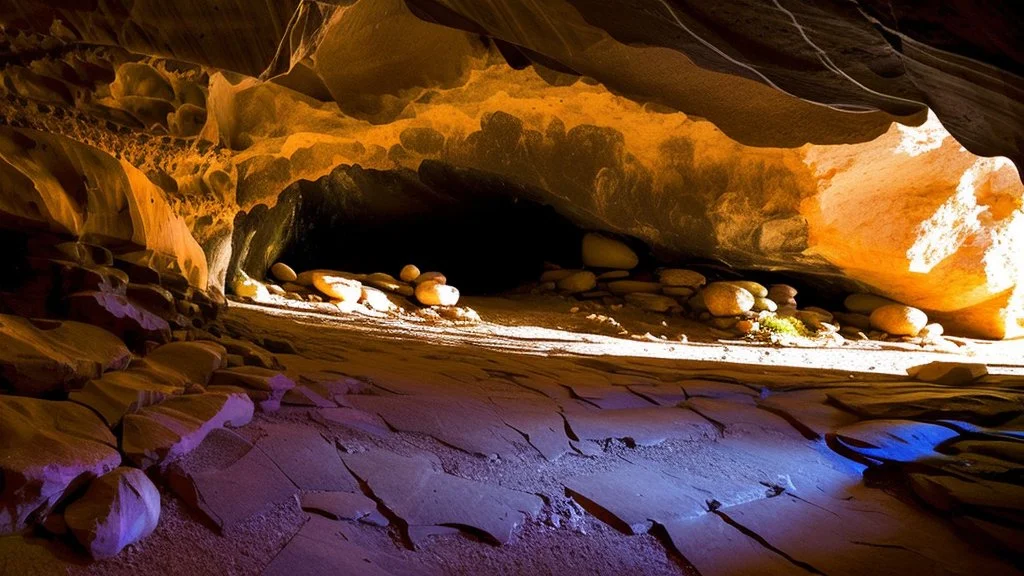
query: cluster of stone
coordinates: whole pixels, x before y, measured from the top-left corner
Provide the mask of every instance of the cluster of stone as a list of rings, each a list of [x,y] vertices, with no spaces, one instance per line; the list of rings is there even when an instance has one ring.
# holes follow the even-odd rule
[[[262,282],[240,274],[233,284],[232,289],[236,297],[247,298],[259,303],[287,305],[288,301],[312,303],[321,312],[361,313],[371,315],[397,315],[413,309],[416,316],[433,319],[442,318],[457,321],[479,321],[479,316],[471,309],[457,306],[461,294],[455,286],[449,285],[445,274],[435,271],[422,272],[413,264],[402,267],[398,278],[383,272],[365,274],[325,269],[316,269],[298,273],[284,262],[277,262],[270,268],[268,276],[279,282]]]
[[[700,272],[682,268],[663,268],[650,272],[637,270],[640,260],[635,251],[619,240],[596,233],[587,233],[582,240],[582,269],[564,269],[553,266],[541,275],[534,290],[541,292],[558,292],[579,300],[595,300],[614,308],[624,305],[636,307],[650,312],[691,317],[719,330],[738,335],[760,335],[774,338],[823,336],[840,343],[847,337],[866,339],[916,339],[924,343],[942,344],[943,326],[930,322],[923,311],[876,295],[859,293],[849,295],[844,302],[845,310],[832,312],[816,306],[798,308],[797,289],[785,284],[764,285],[750,280],[710,281]]]

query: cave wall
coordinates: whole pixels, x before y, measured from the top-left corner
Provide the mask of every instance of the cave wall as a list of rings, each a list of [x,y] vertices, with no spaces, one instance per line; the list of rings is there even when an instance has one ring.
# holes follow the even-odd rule
[[[705,257],[743,268],[797,272],[828,278],[838,286],[871,290],[923,308],[964,332],[996,338],[1021,333],[1021,265],[1012,257],[1021,241],[1021,182],[1016,166],[1020,116],[1015,51],[998,56],[1005,27],[995,27],[984,42],[951,25],[929,34],[916,11],[896,6],[882,23],[879,6],[779,5],[770,12],[757,0],[705,7],[683,2],[611,4],[368,0],[338,4],[311,3],[249,6],[240,20],[237,7],[203,2],[70,5],[8,0],[0,13],[7,28],[0,117],[17,133],[88,159],[52,167],[44,151],[27,154],[12,136],[4,152],[15,179],[27,177],[38,196],[75,197],[74,175],[119,183],[110,194],[123,199],[154,197],[154,204],[110,236],[167,252],[219,288],[238,269],[255,275],[288,247],[300,255],[294,223],[261,229],[287,190],[323,188],[346,222],[452,212],[468,195],[524,198],[583,228],[605,230],[641,240],[661,262]],[[59,210],[33,217],[92,237],[110,205],[94,201],[78,220]],[[999,70],[984,82],[950,67],[966,58],[976,59],[975,72]],[[965,148],[1011,158],[981,158]],[[981,24],[1005,12],[977,14]],[[795,38],[794,18],[809,38]],[[751,40],[755,20],[767,30]],[[22,218],[25,207],[4,209]],[[345,174],[346,185],[326,185]],[[408,185],[394,195],[394,181]]]

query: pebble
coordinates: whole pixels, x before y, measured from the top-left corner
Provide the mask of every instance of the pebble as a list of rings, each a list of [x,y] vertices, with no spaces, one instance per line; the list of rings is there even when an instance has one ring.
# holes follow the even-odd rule
[[[598,281],[603,281],[620,279],[629,278],[629,272],[625,270],[611,270],[603,273],[597,276]]]
[[[873,328],[891,335],[902,336],[917,336],[928,323],[927,315],[919,309],[899,304],[887,304],[876,308],[870,315],[870,323]]]
[[[408,283],[412,282],[421,275],[421,271],[416,265],[408,264],[401,269],[399,277],[404,282]]]
[[[430,281],[440,284],[447,284],[447,279],[441,272],[431,271],[420,274],[413,280],[413,284],[419,285],[419,284]]]
[[[778,304],[772,299],[765,297],[755,297],[754,306],[753,304],[752,310],[757,311],[764,311],[775,312],[778,308]]]
[[[737,316],[750,311],[754,304],[755,297],[747,290],[731,282],[715,282],[710,284],[702,291],[704,303],[711,314],[718,317]]]
[[[453,286],[449,286],[432,280],[423,282],[418,284],[415,290],[415,298],[422,304],[429,306],[453,306],[457,304],[460,296],[458,289]]]
[[[276,262],[271,268],[271,274],[278,280],[282,282],[294,282],[297,278],[296,272],[288,265],[282,262]]]
[[[586,292],[592,290],[596,287],[597,282],[595,274],[589,271],[576,271],[557,281],[557,285],[558,289],[568,293],[577,293]]]
[[[339,300],[343,302],[358,302],[362,295],[362,282],[337,275],[330,271],[318,271],[312,275],[312,285],[323,294],[333,299]]]
[[[617,240],[595,233],[589,233],[584,236],[582,243],[582,258],[585,266],[599,268],[610,268],[620,270],[631,270],[638,265],[639,259],[635,252],[625,244]]]
[[[706,278],[701,274],[694,271],[683,269],[664,269],[659,272],[658,277],[661,283],[668,286],[686,287],[696,289],[706,284]]]

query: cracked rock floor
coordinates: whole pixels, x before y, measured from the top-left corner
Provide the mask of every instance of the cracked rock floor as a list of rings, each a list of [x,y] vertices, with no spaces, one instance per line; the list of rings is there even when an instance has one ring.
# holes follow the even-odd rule
[[[297,385],[277,413],[260,414],[243,429],[213,431],[197,449],[166,471],[161,521],[155,533],[111,560],[84,565],[72,555],[28,541],[29,554],[37,546],[40,575],[64,568],[76,574],[699,574],[706,576],[744,574],[1019,574],[1021,549],[1024,377],[1013,361],[969,386],[952,387],[911,381],[905,365],[935,358],[883,350],[806,350],[666,344],[483,324],[467,329],[407,326],[385,320],[344,321],[323,316],[233,305],[225,325],[255,341],[267,337],[290,342],[297,353],[276,355]]]

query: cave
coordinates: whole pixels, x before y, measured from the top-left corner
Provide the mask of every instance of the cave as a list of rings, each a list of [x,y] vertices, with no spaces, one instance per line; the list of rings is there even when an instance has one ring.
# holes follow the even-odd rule
[[[1008,0],[935,4],[898,0],[543,0],[223,0],[70,2],[4,0],[0,2],[0,377],[0,575],[642,574],[659,575],[1024,574],[1024,153],[1021,6]]]

